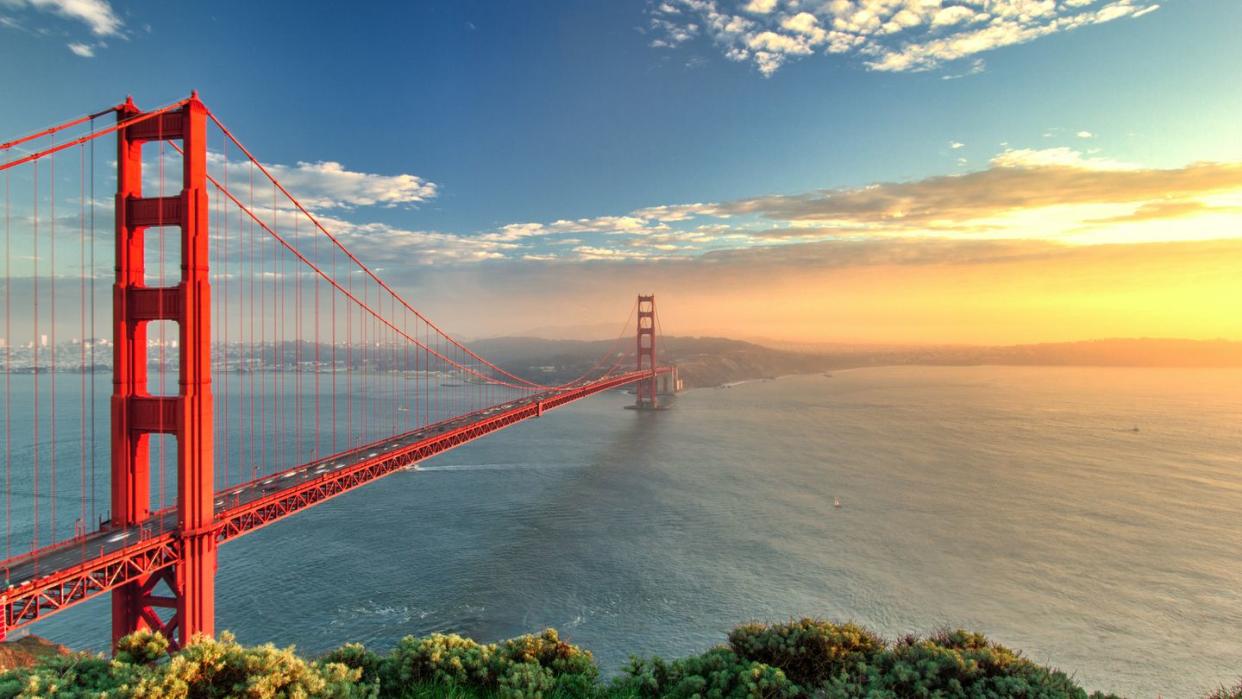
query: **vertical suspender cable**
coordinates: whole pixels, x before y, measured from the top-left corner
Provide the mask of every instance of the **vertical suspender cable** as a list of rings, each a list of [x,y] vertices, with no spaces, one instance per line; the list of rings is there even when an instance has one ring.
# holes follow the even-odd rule
[[[40,272],[39,257],[39,205],[38,195],[39,185],[38,162],[36,159],[34,169],[33,206],[33,261],[34,265],[33,286],[33,403],[33,450],[32,454],[33,530],[32,551],[38,548],[39,516],[39,495],[40,417],[39,395],[41,366],[39,361],[41,345],[39,314],[39,276]]]
[[[11,400],[11,347],[13,340],[11,329],[11,297],[12,293],[11,276],[10,176],[7,169],[4,174],[5,180],[5,338],[5,505],[5,560],[12,556],[11,547],[11,422],[12,405]],[[5,159],[9,159],[6,151]]]
[[[91,440],[90,453],[91,471],[90,478],[91,502],[90,521],[94,527],[98,522],[96,507],[97,500],[96,481],[97,462],[96,457],[96,415],[95,356],[97,341],[95,322],[96,299],[95,248],[96,239],[95,230],[95,160],[94,117],[90,121],[91,136],[90,142],[90,263],[89,267],[90,281],[90,397],[90,426]]]
[[[80,362],[79,366],[80,384],[79,396],[80,402],[80,411],[79,422],[80,438],[79,442],[81,475],[80,492],[80,515],[74,534],[85,534],[87,519],[87,436],[86,369],[86,293],[85,172],[85,146],[81,145],[79,151],[79,250],[81,273],[79,280],[79,309],[80,321],[79,338]]]
[[[223,397],[221,429],[216,431],[223,445],[224,465],[224,485],[226,489],[231,486],[231,452],[232,442],[229,438],[229,412],[230,376],[228,372],[229,332],[229,301],[228,286],[230,279],[229,273],[228,232],[228,210],[221,195],[217,191],[216,196],[221,245],[220,260],[220,322],[212,327],[220,327],[220,338],[219,349],[222,359],[221,371],[223,380],[221,390]],[[226,138],[222,138],[222,147],[223,175],[227,184],[229,165],[227,150],[228,143]]]
[[[56,460],[57,409],[56,390],[57,347],[56,342],[56,267],[55,154],[49,155],[49,303],[50,307],[49,378],[50,447],[49,452],[49,519],[50,525],[49,540],[53,542],[57,540],[56,519],[57,483]]]

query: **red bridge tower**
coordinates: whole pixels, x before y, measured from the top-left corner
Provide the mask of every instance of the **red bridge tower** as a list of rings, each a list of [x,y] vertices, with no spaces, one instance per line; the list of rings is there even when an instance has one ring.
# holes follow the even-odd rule
[[[639,382],[636,388],[636,408],[641,409],[658,409],[658,388],[656,371],[657,363],[655,316],[656,315],[654,295],[638,296],[636,351],[637,370],[641,371],[645,369],[651,372],[650,377]]]
[[[137,526],[151,517],[149,445],[150,434],[174,435],[177,443],[177,506],[181,559],[179,564],[113,591],[113,640],[143,627],[161,631],[176,646],[185,646],[196,635],[214,632],[214,578],[216,570],[216,536],[213,527],[213,402],[210,363],[210,287],[208,275],[208,205],[206,187],[206,110],[195,93],[183,107],[118,130],[116,222],[116,280],[114,288],[114,386],[111,404],[112,445],[111,526],[118,528]],[[179,390],[176,396],[152,396],[147,387],[147,323],[154,321],[173,321],[179,324]],[[178,196],[144,197],[142,190],[142,147],[146,142],[182,140],[183,188]],[[179,226],[181,237],[181,281],[172,287],[150,287],[145,284],[144,237],[147,227]],[[118,120],[128,120],[141,113],[130,99],[118,111]],[[169,592],[157,589],[162,581]]]

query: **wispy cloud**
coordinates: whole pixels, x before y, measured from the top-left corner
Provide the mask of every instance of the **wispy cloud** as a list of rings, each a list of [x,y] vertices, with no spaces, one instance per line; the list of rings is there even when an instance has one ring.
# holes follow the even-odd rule
[[[1141,168],[1116,161],[1088,158],[1067,148],[1040,150],[1008,150],[995,157],[987,169],[960,175],[936,176],[910,182],[879,183],[863,187],[747,199],[719,205],[718,209],[739,215],[749,213],[768,219],[815,227],[817,231],[894,233],[926,231],[957,232],[993,231],[1013,237],[1041,237],[1038,223],[1028,230],[1014,230],[998,217],[1010,214],[1029,214],[1045,209],[1075,206],[1115,206],[1130,210],[1158,201],[1163,206],[1147,209],[1145,219],[1179,217],[1203,211],[1193,206],[1169,206],[1169,202],[1188,202],[1223,193],[1242,191],[1242,163],[1195,163],[1179,168],[1163,169]]]
[[[0,0],[0,4],[17,8],[28,7],[38,11],[55,14],[63,18],[84,23],[88,26],[93,34],[100,37],[121,36],[124,24],[107,0]]]
[[[427,231],[366,219],[367,206],[383,208],[421,202],[437,195],[437,186],[414,175],[383,175],[351,171],[334,162],[269,167],[303,201],[318,211],[323,222],[365,258],[392,265],[469,264],[499,260],[535,262],[650,262],[727,255],[730,250],[796,246],[827,241],[932,240],[986,241],[1026,240],[1048,245],[1185,240],[1236,237],[1236,215],[1242,208],[1242,162],[1193,163],[1173,168],[1150,168],[1062,147],[1039,149],[1008,148],[993,156],[986,167],[970,172],[799,193],[759,196],[720,202],[655,205],[619,214],[510,223],[474,232]],[[230,172],[235,181],[245,181],[245,165],[233,163]],[[948,143],[953,152],[965,147],[957,141]],[[213,153],[216,168],[222,166],[222,155]]]
[[[411,174],[384,175],[349,170],[340,163],[332,161],[300,162],[293,166],[275,165],[270,167],[274,176],[288,186],[305,193],[311,206],[322,208],[377,205],[391,207],[404,204],[416,204],[434,198],[438,191],[437,184]]]
[[[438,193],[438,185],[414,174],[401,174],[389,175],[350,170],[341,163],[333,161],[299,162],[295,165],[265,164],[266,168],[307,206],[318,210],[342,208],[377,206],[392,208],[403,205],[415,205],[435,198]],[[230,178],[244,178],[248,177],[248,163],[232,159],[228,164]],[[209,164],[213,171],[224,168],[224,155],[214,151],[209,154]]]
[[[1242,208],[1242,163],[1194,163],[1178,168],[1155,169],[1082,153],[1063,147],[1044,149],[1008,149],[994,156],[986,168],[962,174],[934,176],[907,182],[880,182],[863,186],[784,195],[763,196],[716,203],[652,206],[618,216],[512,224],[479,236],[484,242],[513,244],[507,255],[534,254],[561,259],[634,259],[702,256],[731,249],[832,240],[948,238],[967,240],[1030,239],[1055,244],[1237,237],[1227,218]],[[573,233],[577,248],[558,251],[552,245],[558,236]],[[1164,221],[1164,228],[1144,229],[1133,226]],[[1196,224],[1168,225],[1182,220]]]
[[[67,48],[76,55],[85,58],[94,58],[96,50],[108,46],[104,40],[111,37],[125,38],[124,23],[107,0],[0,0],[0,8],[9,8],[16,11],[27,10],[32,16],[36,14],[53,15],[62,19],[84,24],[96,40],[92,42],[76,41],[67,44]],[[11,17],[0,16],[0,26],[40,34],[48,33],[43,29],[36,26],[29,27]]]
[[[857,55],[871,71],[913,71],[926,70],[1006,46],[1025,43],[1041,37],[1130,16],[1139,17],[1160,7],[1149,0],[970,0],[945,5],[941,0],[830,0],[820,3],[805,3],[783,0],[667,0],[652,7],[650,23],[657,36],[652,45],[671,49],[705,34],[730,60],[751,62],[764,76],[770,76],[789,60],[818,53]],[[945,77],[958,77],[983,71],[982,62],[974,61],[965,73]]]
[[[405,267],[431,265],[441,263],[465,263],[499,259],[507,257],[506,251],[514,246],[473,236],[464,236],[445,232],[412,230],[377,222],[356,223],[340,218],[319,216],[319,221],[349,249],[372,265]]]

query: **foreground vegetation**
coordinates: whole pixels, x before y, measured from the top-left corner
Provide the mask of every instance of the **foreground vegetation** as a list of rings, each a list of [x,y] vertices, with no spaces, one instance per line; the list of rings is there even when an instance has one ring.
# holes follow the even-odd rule
[[[616,679],[603,681],[590,653],[560,640],[554,629],[489,645],[453,635],[407,637],[384,656],[352,643],[316,660],[307,660],[270,644],[246,648],[224,633],[219,640],[204,640],[169,657],[167,640],[143,631],[123,640],[114,659],[88,654],[70,654],[39,658],[34,665],[0,674],[0,698],[93,697],[149,699],[280,698],[320,697],[341,699],[610,698],[813,697],[817,698],[996,697],[1109,699],[1113,695],[1089,694],[1063,673],[1035,664],[1011,650],[966,631],[942,632],[927,638],[908,637],[889,643],[860,626],[807,619],[784,624],[740,626],[728,635],[728,643],[698,655],[672,661],[635,657]],[[1242,699],[1242,684],[1235,690],[1222,690],[1208,699]]]

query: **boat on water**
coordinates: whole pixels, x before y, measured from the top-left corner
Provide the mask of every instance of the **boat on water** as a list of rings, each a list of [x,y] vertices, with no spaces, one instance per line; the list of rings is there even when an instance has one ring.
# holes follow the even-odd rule
[[[841,508],[842,506],[841,500],[840,500],[839,496],[834,496],[834,499],[833,504],[834,508]]]

